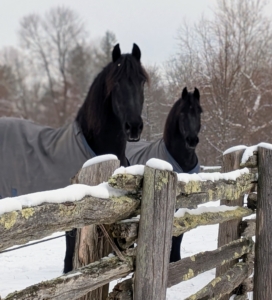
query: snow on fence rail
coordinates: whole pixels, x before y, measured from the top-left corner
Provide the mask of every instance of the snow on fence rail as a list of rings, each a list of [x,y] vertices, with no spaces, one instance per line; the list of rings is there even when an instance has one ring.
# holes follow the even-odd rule
[[[111,224],[110,233],[115,237],[123,251],[119,257],[107,257],[71,272],[66,275],[33,286],[9,295],[4,299],[77,299],[115,279],[126,276],[135,270],[135,262],[137,267],[134,277],[134,289],[132,293],[132,279],[121,284],[110,294],[108,299],[122,299],[122,294],[135,300],[146,299],[165,299],[166,288],[194,277],[215,267],[228,266],[227,270],[223,272],[218,271],[215,279],[200,291],[186,299],[223,299],[239,286],[240,295],[252,290],[252,282],[248,279],[253,269],[254,244],[251,238],[255,231],[255,224],[253,220],[241,222],[242,218],[252,214],[256,200],[256,194],[250,192],[255,191],[257,179],[257,155],[256,151],[240,164],[245,149],[239,149],[224,155],[223,170],[237,169],[248,166],[240,170],[223,173],[211,173],[195,175],[178,175],[168,170],[156,169],[146,166],[143,174],[139,166],[135,174],[135,168],[121,169],[99,188],[103,190],[98,192],[94,186],[90,192],[89,187],[80,187],[86,190],[81,197],[71,201],[66,197],[57,203],[48,203],[46,198],[51,194],[39,195],[39,205],[30,205],[36,201],[29,199],[17,210],[0,214],[0,251],[15,244],[25,243],[45,236],[54,232],[92,224]],[[219,245],[218,249],[201,253],[174,263],[169,264],[170,238],[171,234],[178,235],[198,226],[219,223],[227,224],[230,220],[235,221],[236,236],[231,236],[229,242]],[[227,199],[227,205],[214,209],[186,209],[185,207],[195,207],[199,204],[219,199]],[[264,260],[269,267],[269,258],[258,247],[258,258],[259,268],[266,269],[262,264]],[[250,193],[248,207],[232,205],[246,193]],[[81,173],[85,177],[91,174],[93,166],[91,165],[79,171],[74,182],[80,183]],[[260,284],[261,272],[255,269],[255,280]],[[271,285],[271,274],[266,271],[266,285]],[[263,155],[271,155],[271,150],[261,148]],[[137,240],[137,247],[133,249],[128,248]],[[265,296],[257,296],[256,300],[269,299]],[[181,209],[173,216],[175,206]],[[140,220],[132,217],[136,215],[141,212]],[[254,293],[263,293],[255,286]],[[228,230],[220,235],[230,236]],[[65,195],[65,189],[57,192]],[[103,167],[103,162],[95,168]],[[261,176],[262,183],[266,180]],[[262,189],[259,178],[259,188]],[[272,210],[268,206],[267,211]]]

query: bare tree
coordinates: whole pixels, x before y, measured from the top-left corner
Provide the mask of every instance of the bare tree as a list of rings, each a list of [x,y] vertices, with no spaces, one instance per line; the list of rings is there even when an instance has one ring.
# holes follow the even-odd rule
[[[14,77],[12,73],[12,71],[10,67],[5,65],[0,65],[0,116],[10,116],[13,114],[14,110],[13,103],[11,98],[13,93],[14,85]]]
[[[100,72],[102,68],[108,64],[112,59],[112,49],[117,42],[116,36],[113,32],[108,30],[102,38],[100,42],[100,46],[94,47],[94,53],[95,65],[97,72]]]
[[[179,32],[180,53],[168,64],[167,78],[170,92],[174,92],[177,86],[181,85],[198,86],[202,93],[202,103],[204,110],[200,149],[201,162],[207,164],[219,163],[223,152],[227,147],[245,143],[253,144],[266,136],[265,132],[270,131],[272,123],[269,117],[262,114],[262,109],[268,105],[268,99],[271,93],[270,80],[265,79],[264,72],[271,73],[271,39],[272,31],[271,22],[265,15],[264,11],[267,1],[251,0],[246,1],[236,0],[218,0],[212,19],[202,18],[200,22],[191,27],[187,24],[182,25]],[[175,70],[170,66],[175,65]]]
[[[20,24],[20,37],[23,49],[28,59],[29,69],[31,66],[32,72],[36,75],[32,79],[32,84],[42,83],[43,87],[40,101],[45,104],[45,108],[50,114],[46,117],[50,117],[50,123],[55,126],[59,126],[70,120],[71,111],[68,109],[75,106],[71,104],[73,100],[69,94],[71,86],[68,69],[69,58],[72,52],[80,45],[84,42],[85,34],[83,23],[77,14],[73,11],[64,7],[58,7],[50,10],[44,17],[34,14],[29,15],[23,18]]]
[[[168,101],[165,90],[165,85],[162,74],[161,70],[156,66],[147,66],[146,69],[149,75],[150,81],[149,85],[145,85],[145,100],[143,110],[143,114],[144,127],[143,132],[141,138],[148,141],[153,141],[159,138],[163,135],[164,124],[168,113],[172,105],[168,103]]]
[[[35,103],[33,95],[31,95],[31,90],[27,87],[31,85],[28,81],[31,77],[29,73],[26,68],[24,59],[22,53],[16,49],[11,47],[9,48],[5,48],[1,51],[0,56],[0,60],[2,64],[8,68],[9,72],[9,91],[7,96],[9,102],[12,109],[11,115],[14,116],[26,118],[31,118],[31,113],[35,114]]]

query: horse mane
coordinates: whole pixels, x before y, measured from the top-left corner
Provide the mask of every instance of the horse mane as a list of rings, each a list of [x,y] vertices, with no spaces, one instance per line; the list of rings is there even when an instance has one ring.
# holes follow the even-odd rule
[[[98,134],[102,125],[102,121],[106,119],[105,111],[105,106],[107,106],[113,89],[116,83],[124,77],[128,78],[131,82],[136,84],[136,80],[141,79],[149,83],[149,78],[147,73],[141,63],[134,58],[131,54],[124,54],[115,62],[111,62],[97,75],[92,84],[82,106],[79,110],[76,119],[81,127],[85,137],[92,138],[90,134]],[[112,108],[110,106],[106,109],[110,112]]]
[[[164,129],[163,138],[166,143],[167,143],[168,139],[170,138],[167,133],[168,133],[170,128],[173,128],[172,123],[176,121],[180,113],[180,111],[179,106],[181,105],[180,103],[182,99],[180,98],[175,102],[170,111],[166,120],[165,126]]]

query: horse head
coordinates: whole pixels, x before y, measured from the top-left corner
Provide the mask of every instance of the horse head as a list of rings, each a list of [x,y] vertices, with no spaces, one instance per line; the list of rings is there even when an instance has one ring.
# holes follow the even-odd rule
[[[141,57],[141,52],[139,47],[135,44],[133,44],[132,54],[128,54],[122,55],[120,49],[119,44],[117,44],[112,51],[112,70],[108,75],[108,93],[111,97],[112,106],[113,112],[122,125],[128,141],[139,141],[143,126],[143,122],[141,116],[144,99],[144,85],[148,78],[147,74],[141,65],[140,59]]]
[[[201,126],[201,117],[202,109],[200,105],[200,96],[199,89],[195,88],[194,92],[188,92],[186,86],[182,92],[181,97],[178,101],[180,102],[179,109],[179,115],[178,126],[180,133],[184,138],[186,147],[189,150],[194,150],[199,142],[198,134],[199,134]]]

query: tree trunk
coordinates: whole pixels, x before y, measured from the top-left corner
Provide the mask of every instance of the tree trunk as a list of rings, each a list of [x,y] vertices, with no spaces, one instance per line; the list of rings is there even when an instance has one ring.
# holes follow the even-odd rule
[[[170,255],[171,242],[174,212],[175,208],[176,194],[177,177],[175,173],[167,171],[156,170],[146,166],[144,174],[143,193],[141,207],[141,213],[137,251],[136,262],[135,282],[134,289],[134,300],[165,300],[168,277],[168,271]]]
[[[258,197],[256,219],[256,244],[255,253],[256,251],[255,260],[254,283],[254,299],[263,300],[271,299],[272,291],[272,253],[271,249],[272,241],[272,233],[271,229],[272,219],[272,204],[271,200],[272,190],[272,150],[259,147],[258,153],[259,163]]]
[[[98,260],[108,255],[108,254],[113,251],[106,237],[104,237],[100,229],[97,225],[90,225],[77,230],[76,241],[73,266],[75,270],[76,269]],[[111,160],[92,165],[86,168],[80,170],[73,180],[75,184],[76,183],[91,185],[97,185],[105,181],[108,181],[115,169],[117,169],[120,165],[119,160]],[[80,298],[80,300],[105,300],[108,296],[108,292],[109,286],[108,284],[103,287],[97,289]]]

